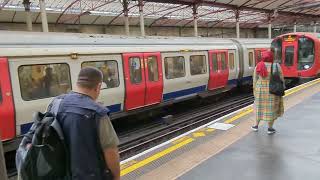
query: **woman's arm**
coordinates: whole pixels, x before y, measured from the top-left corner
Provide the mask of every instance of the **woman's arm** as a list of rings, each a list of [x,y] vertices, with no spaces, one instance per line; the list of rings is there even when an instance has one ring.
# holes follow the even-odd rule
[[[256,72],[256,67],[255,67],[253,75],[253,92],[255,96],[255,91],[256,83],[258,79],[258,76]]]

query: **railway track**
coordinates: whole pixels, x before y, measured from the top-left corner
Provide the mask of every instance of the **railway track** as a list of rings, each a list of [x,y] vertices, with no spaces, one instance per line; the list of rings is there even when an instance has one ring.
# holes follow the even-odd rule
[[[179,112],[172,115],[171,123],[167,124],[160,120],[152,121],[143,126],[134,127],[129,131],[119,133],[120,144],[119,147],[120,152],[120,156],[122,160],[134,155],[144,150],[161,143],[167,140],[185,132],[222,116],[229,113],[239,109],[253,103],[253,96],[247,94],[245,95],[240,95],[219,101],[189,110],[187,112],[183,109],[184,113]],[[7,160],[8,160],[7,164],[9,165],[8,172],[8,176],[10,180],[14,178],[17,174],[16,170],[14,166],[14,155],[16,154],[12,152]]]
[[[200,126],[225,115],[249,105],[253,103],[253,99],[254,99],[252,95],[247,95],[243,96],[239,96],[235,98],[232,98],[227,101],[221,103],[210,105],[192,110],[187,113],[181,114],[176,116],[171,119],[172,123],[166,125],[158,124],[158,128],[152,128],[148,127],[148,132],[141,134],[130,139],[122,139],[121,143],[119,147],[120,151],[120,155],[122,160],[134,155],[144,150],[161,143],[167,140],[177,136],[185,132]],[[120,138],[121,141],[121,135]]]

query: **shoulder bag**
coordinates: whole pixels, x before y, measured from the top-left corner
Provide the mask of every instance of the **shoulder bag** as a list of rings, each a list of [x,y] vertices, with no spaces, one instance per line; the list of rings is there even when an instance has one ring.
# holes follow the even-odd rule
[[[273,68],[274,64],[272,62],[271,68],[271,72],[269,84],[269,90],[270,94],[273,94],[277,96],[284,96],[285,92],[283,91],[285,91],[284,87],[284,83],[281,79],[280,74],[277,63],[276,66],[276,70],[277,71],[273,72]]]

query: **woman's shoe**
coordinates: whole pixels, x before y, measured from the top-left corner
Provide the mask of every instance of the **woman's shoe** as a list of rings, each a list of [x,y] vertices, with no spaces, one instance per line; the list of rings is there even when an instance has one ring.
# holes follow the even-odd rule
[[[271,134],[273,134],[277,131],[273,128],[268,128],[267,134],[268,132],[269,136]]]
[[[256,132],[258,131],[258,126],[252,126],[251,129]]]

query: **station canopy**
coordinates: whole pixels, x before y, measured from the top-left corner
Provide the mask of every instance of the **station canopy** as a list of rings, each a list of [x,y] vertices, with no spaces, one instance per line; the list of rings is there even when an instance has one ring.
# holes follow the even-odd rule
[[[124,21],[122,17],[124,16],[124,4],[128,4],[128,13],[130,25],[139,25],[139,8],[142,3],[143,7],[145,25],[150,27],[157,26],[173,26],[186,27],[193,26],[194,13],[197,8],[198,27],[235,27],[237,16],[240,23],[240,28],[245,28],[266,27],[270,20],[273,25],[291,25],[295,22],[299,24],[313,24],[320,20],[320,0],[145,0],[141,3],[137,0],[45,0],[48,19],[49,23],[58,24],[76,24],[99,25],[123,25]],[[0,22],[25,22],[25,1],[29,0],[0,0]],[[41,23],[39,0],[30,0],[30,9],[33,15],[33,23]]]

